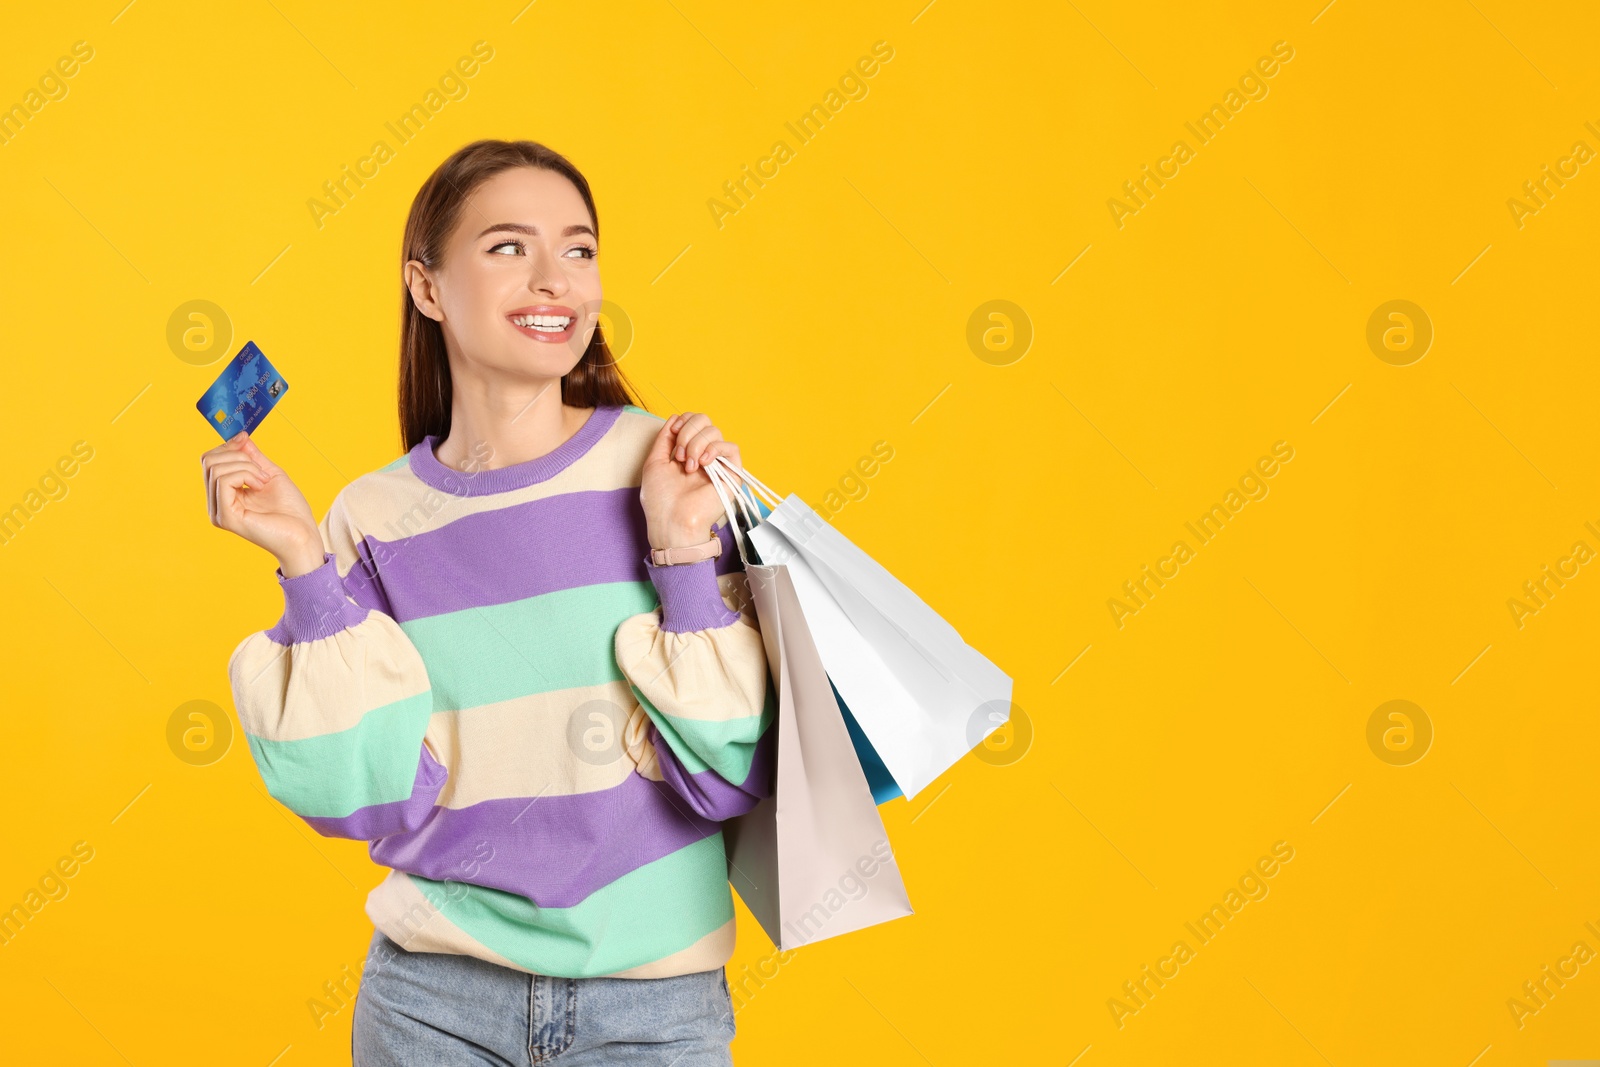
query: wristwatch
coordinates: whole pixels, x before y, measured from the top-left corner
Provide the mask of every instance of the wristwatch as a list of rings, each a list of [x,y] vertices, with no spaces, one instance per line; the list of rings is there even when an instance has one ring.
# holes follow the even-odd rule
[[[650,555],[651,563],[657,566],[685,564],[718,557],[721,551],[721,541],[714,531],[709,541],[694,546],[678,546],[662,549],[652,548]]]

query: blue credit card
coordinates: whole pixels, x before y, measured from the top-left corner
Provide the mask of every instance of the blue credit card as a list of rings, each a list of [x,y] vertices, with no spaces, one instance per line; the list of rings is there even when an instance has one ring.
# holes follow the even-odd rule
[[[288,388],[288,384],[253,341],[248,341],[196,404],[197,408],[224,440],[229,440],[241,431],[253,432],[269,412],[274,408]]]

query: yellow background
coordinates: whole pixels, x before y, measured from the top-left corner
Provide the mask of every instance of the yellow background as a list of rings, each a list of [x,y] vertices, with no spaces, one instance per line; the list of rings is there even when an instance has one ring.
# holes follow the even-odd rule
[[[708,410],[761,478],[818,506],[880,439],[895,451],[833,519],[1016,679],[1014,721],[1032,724],[1033,743],[971,754],[924,794],[882,808],[917,914],[801,950],[740,1007],[738,1063],[1009,1064],[1531,1064],[1600,1054],[1600,962],[1591,962],[1520,1029],[1506,1002],[1600,927],[1594,649],[1600,582],[1592,562],[1519,628],[1506,603],[1600,525],[1593,297],[1600,175],[1592,161],[1520,228],[1506,203],[1600,124],[1593,11],[1574,3],[1268,4],[823,3],[785,9],[694,0],[383,5],[106,2],[9,11],[0,47],[0,104],[18,100],[79,39],[95,54],[1,151],[5,349],[0,507],[20,503],[77,440],[95,454],[0,552],[8,739],[0,908],[17,903],[77,840],[95,855],[0,953],[5,1058],[17,1063],[310,1065],[348,1062],[349,1008],[315,1026],[306,1002],[362,961],[371,929],[361,904],[380,874],[359,843],[320,838],[265,795],[241,737],[206,767],[177,759],[166,726],[186,701],[229,703],[227,655],[282,608],[269,557],[208,524],[198,454],[219,442],[193,408],[221,366],[185,363],[166,343],[168,319],[187,300],[213,300],[292,382],[259,438],[321,513],[346,481],[400,455],[395,415],[398,243],[411,196],[443,157],[478,136],[543,140],[585,170],[599,199],[606,294],[635,326],[624,366],[654,411]],[[1121,629],[1107,604],[1280,439],[1295,457]],[[1295,55],[1145,207],[1116,227],[1106,201],[1157,160],[1279,40]],[[1422,307],[1436,334],[1421,361],[1395,367],[1367,347],[1368,316],[1394,298]],[[1435,737],[1421,761],[1391,766],[1367,746],[1368,717],[1393,698],[1423,708]],[[384,131],[480,39],[495,55],[408,145]],[[1280,840],[1295,854],[1208,946],[1184,931]],[[809,145],[785,130],[881,39],[895,53]],[[383,137],[396,156],[319,230],[306,203]],[[1015,303],[1034,334],[1023,354],[969,348],[969,318],[991,299]],[[1196,956],[1120,1029],[1106,1003],[1182,938]],[[783,137],[795,156],[720,229],[706,203]],[[741,904],[735,985],[771,948]]]

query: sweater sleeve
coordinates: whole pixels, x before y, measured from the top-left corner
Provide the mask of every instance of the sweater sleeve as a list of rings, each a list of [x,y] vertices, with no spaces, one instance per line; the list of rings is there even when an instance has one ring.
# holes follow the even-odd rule
[[[228,668],[236,707],[252,756],[268,792],[324,836],[368,840],[417,829],[429,814],[448,774],[423,739],[433,711],[431,687],[421,656],[392,615],[365,545],[349,521],[342,492],[319,526],[325,552],[321,567],[290,579],[275,570],[284,598],[284,613],[272,628],[247,636],[233,651]]]
[[[663,780],[702,818],[721,821],[740,815],[774,792],[777,699],[769,674],[765,650],[743,568],[724,519],[716,529],[724,545],[721,556],[689,564],[654,566],[646,556],[643,563],[657,593],[661,608],[626,618],[615,632],[615,656],[638,704],[626,731],[632,736],[647,733],[651,746],[629,745],[647,754],[639,767],[646,777]],[[733,567],[719,574],[715,567],[731,558]]]

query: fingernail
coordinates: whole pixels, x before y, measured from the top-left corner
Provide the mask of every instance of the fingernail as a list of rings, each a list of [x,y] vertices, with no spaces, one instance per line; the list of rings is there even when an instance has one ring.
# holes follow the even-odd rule
[[[687,461],[687,470],[692,473],[696,468],[696,460],[692,458]]]

